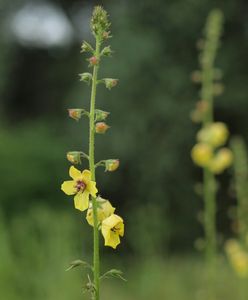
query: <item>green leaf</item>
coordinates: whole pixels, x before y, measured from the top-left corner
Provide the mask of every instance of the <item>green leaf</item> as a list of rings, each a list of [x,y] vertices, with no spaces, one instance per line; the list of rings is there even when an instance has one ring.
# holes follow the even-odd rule
[[[87,263],[87,262],[80,260],[75,260],[71,262],[70,265],[66,270],[67,271],[71,270],[72,269],[80,266],[91,269],[92,271],[92,266]]]
[[[127,280],[122,276],[123,274],[123,272],[119,270],[115,269],[112,269],[108,271],[101,276],[100,279],[116,278],[117,278],[122,280],[126,282]]]

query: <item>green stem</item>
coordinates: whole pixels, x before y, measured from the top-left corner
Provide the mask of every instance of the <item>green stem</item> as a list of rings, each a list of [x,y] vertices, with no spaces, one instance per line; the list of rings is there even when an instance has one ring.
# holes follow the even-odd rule
[[[93,182],[95,180],[95,160],[94,156],[95,136],[95,125],[94,121],[95,115],[96,90],[99,65],[98,64],[94,66],[92,80],[91,98],[90,107],[89,133],[89,166],[91,173]],[[92,201],[94,221],[93,237],[94,241],[94,249],[93,260],[94,280],[95,296],[95,300],[99,300],[99,286],[100,266],[99,243],[98,221],[97,210],[97,205],[96,198],[92,197]],[[96,39],[96,50],[95,55],[97,59],[100,55],[100,43],[97,37]]]

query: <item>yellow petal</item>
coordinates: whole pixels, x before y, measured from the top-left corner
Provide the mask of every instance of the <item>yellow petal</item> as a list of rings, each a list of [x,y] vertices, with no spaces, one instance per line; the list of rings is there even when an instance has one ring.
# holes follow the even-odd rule
[[[91,179],[91,172],[88,170],[84,170],[82,173],[82,179],[85,184],[89,184],[88,183]]]
[[[96,192],[97,194],[98,190],[96,187],[96,182],[92,181],[89,181],[87,185],[87,189],[90,194],[94,197],[96,197]]]
[[[89,193],[86,189],[82,194],[81,192],[76,194],[74,198],[74,202],[75,208],[81,211],[83,211],[87,209],[88,209],[89,205]]]
[[[119,223],[116,227],[118,228],[118,231],[119,235],[123,237],[124,235],[124,224],[123,223]]]
[[[123,219],[117,215],[116,214],[112,214],[112,215],[105,219],[103,222],[104,225],[109,227],[110,228],[111,228],[115,227],[118,223],[123,223]]]
[[[76,193],[75,184],[75,182],[73,181],[64,181],[62,185],[61,184],[61,189],[64,193],[68,195],[72,195]]]
[[[76,180],[82,177],[82,175],[80,171],[73,166],[71,166],[69,170],[69,173],[70,177],[74,179],[75,180]]]
[[[108,246],[109,246],[115,249],[116,249],[117,245],[121,244],[120,243],[120,239],[118,234],[114,232],[110,231],[110,233],[106,239],[105,240],[105,244],[103,245]]]

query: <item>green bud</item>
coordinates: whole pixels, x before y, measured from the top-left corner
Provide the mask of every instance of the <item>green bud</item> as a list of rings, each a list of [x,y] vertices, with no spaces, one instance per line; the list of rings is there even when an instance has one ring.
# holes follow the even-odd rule
[[[81,152],[75,151],[69,151],[71,152],[67,152],[67,160],[72,163],[75,164],[81,164]]]
[[[106,119],[110,113],[105,111],[96,109],[95,112],[95,121],[101,121]]]
[[[107,89],[111,90],[111,89],[117,85],[118,81],[118,79],[108,78],[104,78],[103,81]]]
[[[75,108],[77,109],[68,109],[68,111],[69,117],[70,117],[77,121],[80,119],[85,110],[83,109],[79,109]]]
[[[120,163],[118,159],[109,159],[105,161],[105,171],[113,172],[114,171],[118,169]]]
[[[84,41],[81,47],[81,53],[86,52],[92,52],[93,54],[94,50],[92,47],[88,42]]]
[[[101,56],[105,56],[110,57],[111,56],[113,52],[110,47],[111,46],[107,46],[106,48],[105,46],[101,52]]]
[[[110,23],[108,20],[108,15],[106,11],[100,6],[96,6],[94,9],[91,21],[91,27],[92,31],[95,36],[98,36],[103,39],[104,37],[104,32],[108,32],[109,26],[110,28]]]
[[[90,73],[81,73],[80,75],[79,73],[80,79],[80,81],[86,82],[87,84],[91,84],[90,83],[92,79],[92,74]]]

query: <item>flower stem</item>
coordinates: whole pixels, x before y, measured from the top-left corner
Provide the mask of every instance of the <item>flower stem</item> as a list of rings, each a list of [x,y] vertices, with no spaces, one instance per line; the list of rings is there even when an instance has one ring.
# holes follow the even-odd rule
[[[89,131],[89,167],[91,172],[92,180],[95,181],[95,160],[94,156],[95,136],[95,125],[94,121],[95,117],[95,110],[96,94],[97,78],[99,66],[98,64],[93,67],[92,86],[91,93],[90,108]],[[92,197],[92,201],[94,220],[94,224],[93,235],[94,245],[93,264],[94,276],[95,300],[99,300],[99,286],[100,266],[99,243],[98,220],[97,211],[97,207],[96,198]],[[95,55],[98,59],[100,55],[100,41],[96,36],[96,46]]]

